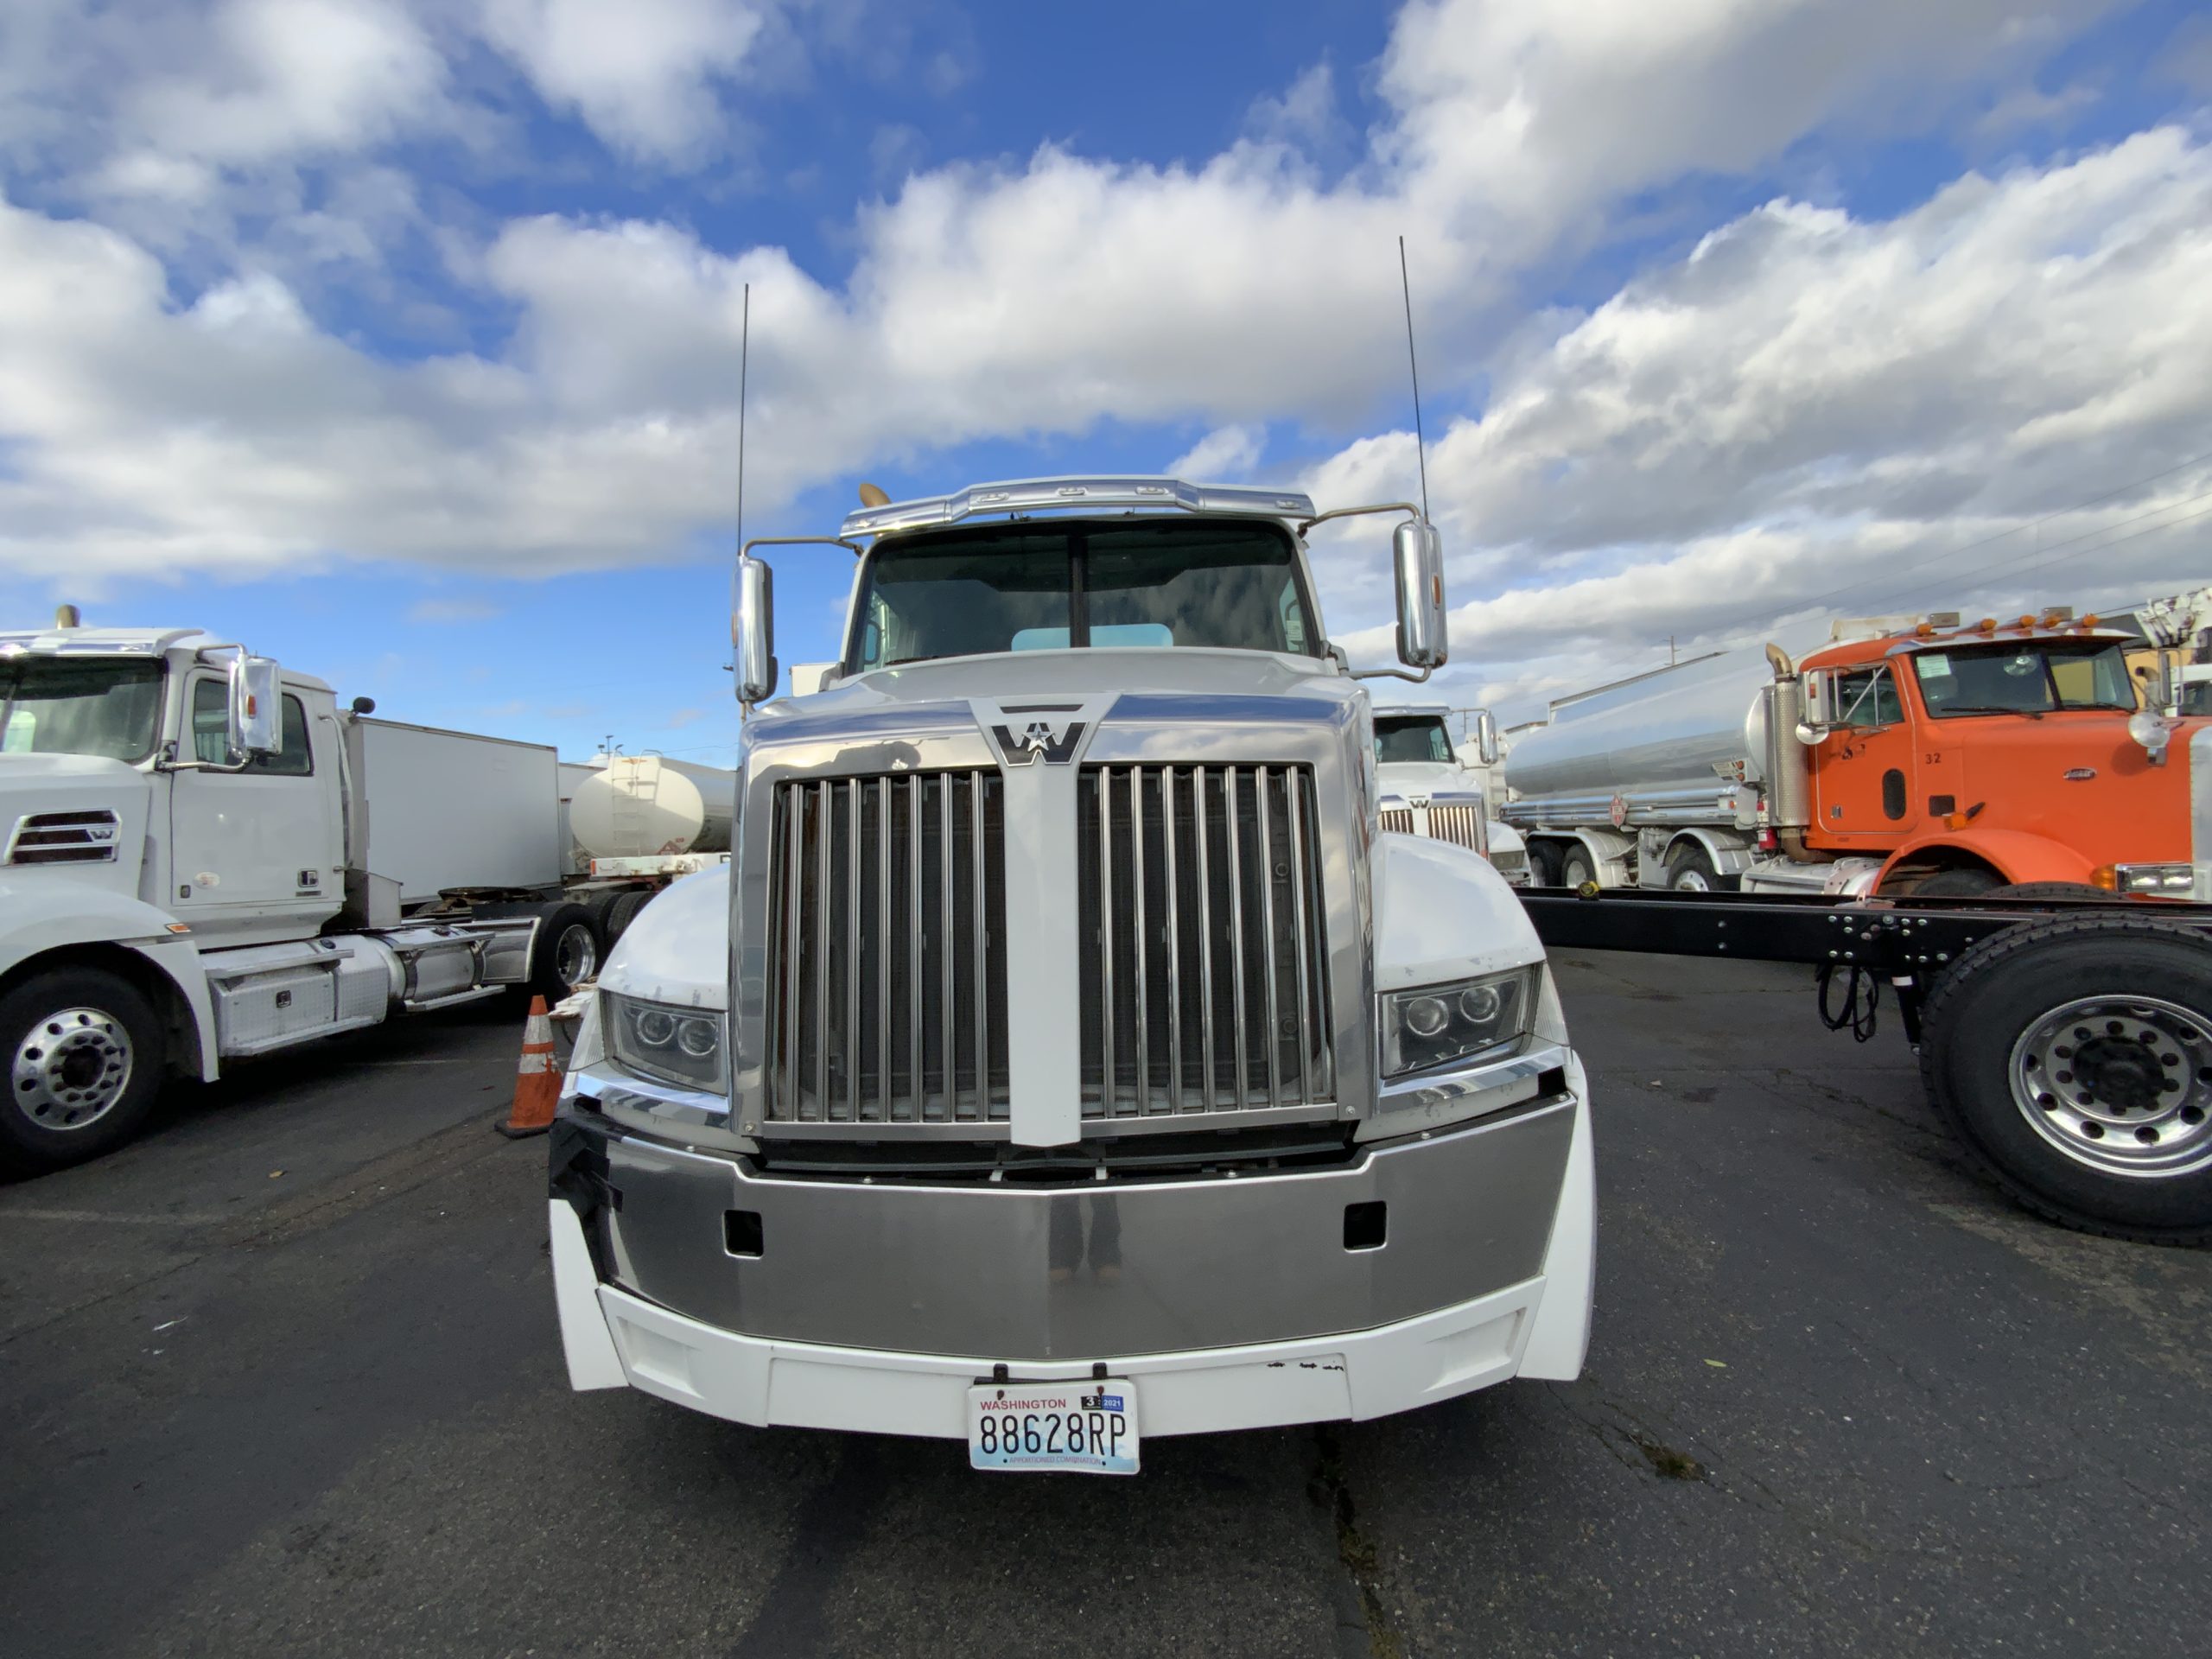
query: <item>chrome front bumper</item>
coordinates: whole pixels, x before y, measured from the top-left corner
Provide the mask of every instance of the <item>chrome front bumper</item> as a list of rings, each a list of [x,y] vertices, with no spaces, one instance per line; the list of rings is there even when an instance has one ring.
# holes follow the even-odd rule
[[[1575,1150],[1588,1159],[1580,1071],[1569,1062],[1568,1087],[1468,1123],[1363,1146],[1326,1167],[1270,1172],[1228,1164],[1217,1173],[1029,1185],[775,1176],[734,1155],[690,1148],[620,1128],[571,1101],[554,1134],[555,1192],[578,1217],[596,1282],[681,1319],[747,1339],[1012,1362],[1084,1361],[1287,1342],[1368,1331],[1469,1304],[1543,1275]]]
[[[1367,1147],[1344,1169],[1034,1191],[954,1189],[757,1179],[734,1161],[658,1144],[569,1110],[555,1130],[556,1191],[548,1206],[556,1293],[570,1382],[578,1390],[629,1386],[733,1421],[954,1438],[965,1434],[967,1389],[1001,1367],[1019,1381],[1084,1377],[1102,1363],[1140,1389],[1147,1436],[1383,1416],[1522,1376],[1573,1379],[1586,1352],[1594,1262],[1594,1176],[1583,1072],[1569,1056],[1566,1090],[1468,1125]],[[1382,1245],[1347,1249],[1344,1206],[1379,1201],[1388,1207]],[[754,1203],[760,1231],[731,1229],[724,1205]]]

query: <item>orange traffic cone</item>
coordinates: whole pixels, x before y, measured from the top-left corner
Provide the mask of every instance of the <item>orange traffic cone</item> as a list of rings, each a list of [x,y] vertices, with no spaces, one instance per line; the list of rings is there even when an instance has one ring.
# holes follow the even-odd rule
[[[519,1138],[545,1133],[555,1117],[560,1090],[560,1076],[555,1058],[553,1039],[548,1008],[543,995],[533,997],[526,1023],[510,1120],[495,1128],[508,1138]]]

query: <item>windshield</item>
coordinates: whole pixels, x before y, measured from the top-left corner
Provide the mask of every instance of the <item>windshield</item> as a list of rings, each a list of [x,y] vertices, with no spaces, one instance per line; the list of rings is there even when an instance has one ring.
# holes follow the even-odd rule
[[[2040,714],[2057,709],[2104,709],[2133,711],[2137,706],[2119,641],[2053,640],[1977,645],[1920,652],[1912,658],[1923,702],[1934,717],[2007,713]]]
[[[0,660],[0,753],[75,753],[136,763],[151,752],[156,737],[161,708],[162,667],[158,662],[143,659],[113,660],[30,657]]]
[[[1215,647],[1314,655],[1321,649],[1288,536],[1274,525],[1249,522],[1177,519],[1123,523],[1033,524],[899,538],[869,553],[845,671],[859,672],[898,664],[969,654],[1084,647]]]
[[[1376,719],[1375,756],[1378,764],[1410,763],[1454,763],[1455,756],[1444,718],[1433,715],[1406,716],[1378,715]]]

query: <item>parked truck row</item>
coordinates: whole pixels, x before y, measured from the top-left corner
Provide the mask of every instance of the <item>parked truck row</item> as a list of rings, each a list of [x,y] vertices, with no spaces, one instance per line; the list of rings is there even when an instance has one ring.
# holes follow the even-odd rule
[[[1963,625],[1955,614],[1838,622],[1828,643],[1796,660],[1778,645],[1716,653],[1554,702],[1547,722],[1517,735],[1506,761],[1506,818],[1521,830],[1546,885],[1812,893],[1960,896],[2063,884],[2181,899],[2212,899],[2212,876],[2196,824],[2212,736],[2202,719],[2139,706],[2127,658],[2140,636],[2062,610]]]
[[[586,982],[645,899],[676,877],[728,855],[727,788],[646,757],[563,768],[550,747],[373,719],[366,698],[341,709],[328,684],[196,631],[83,628],[67,608],[53,630],[0,635],[0,1054],[8,1066],[0,1159],[46,1167],[98,1155],[135,1133],[166,1076],[214,1079],[226,1063],[523,986],[557,996]]]

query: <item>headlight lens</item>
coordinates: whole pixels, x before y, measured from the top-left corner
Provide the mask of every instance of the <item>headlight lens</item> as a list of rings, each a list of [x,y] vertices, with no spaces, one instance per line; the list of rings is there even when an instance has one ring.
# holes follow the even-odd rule
[[[1386,995],[1382,1003],[1383,1075],[1388,1077],[1425,1070],[1519,1040],[1529,1029],[1535,1007],[1538,967],[1532,965],[1484,977]]]
[[[647,1077],[719,1093],[727,1093],[723,1016],[719,1013],[660,1004],[602,992],[603,1011],[612,1053],[618,1063]]]

